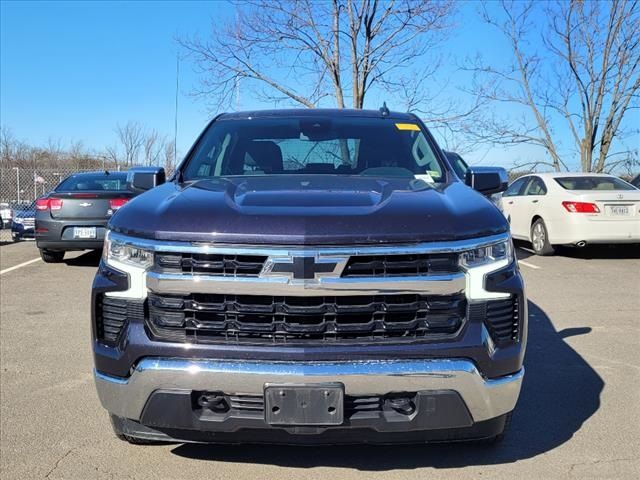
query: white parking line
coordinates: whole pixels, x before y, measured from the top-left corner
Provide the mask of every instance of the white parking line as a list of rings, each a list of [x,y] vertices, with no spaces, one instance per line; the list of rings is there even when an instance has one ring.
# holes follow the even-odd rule
[[[520,260],[517,262],[521,265],[527,266],[527,267],[535,269],[541,269],[542,267],[535,265],[532,264],[522,260]]]
[[[23,267],[33,263],[41,260],[41,258],[37,258],[30,260],[14,266],[0,271],[0,275],[1,275]]]

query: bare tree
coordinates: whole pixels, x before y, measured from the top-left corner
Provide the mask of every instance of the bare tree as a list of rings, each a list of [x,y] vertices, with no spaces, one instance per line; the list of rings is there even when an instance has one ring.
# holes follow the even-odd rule
[[[137,164],[140,152],[143,147],[145,139],[144,131],[141,125],[136,122],[129,121],[126,125],[122,126],[118,125],[116,129],[116,133],[119,141],[123,149],[123,157],[125,166],[129,167]]]
[[[105,147],[105,152],[102,156],[105,160],[107,162],[114,165],[116,170],[119,170],[120,162],[120,156],[117,145],[112,145]]]
[[[166,136],[160,136],[156,130],[152,130],[145,136],[143,148],[144,158],[144,162],[146,166],[157,165],[160,161],[165,149]]]
[[[174,145],[173,141],[165,141],[163,147],[163,165],[165,170],[168,174],[172,173],[175,169],[175,152]]]
[[[0,159],[2,167],[8,167],[14,159],[15,155],[16,147],[18,142],[13,134],[9,128],[3,125],[0,130]]]
[[[474,92],[493,106],[504,103],[521,106],[522,117],[505,119],[485,113],[468,133],[493,144],[513,145],[526,143],[543,147],[550,159],[534,163],[547,165],[558,171],[567,168],[562,140],[554,127],[564,122],[570,132],[573,147],[569,150],[579,157],[582,171],[601,172],[628,160],[630,152],[621,141],[626,133],[623,121],[631,109],[638,108],[638,93],[640,89],[640,7],[637,0],[615,0],[604,2],[571,0],[552,3],[520,2],[502,0],[497,8],[495,3],[486,4],[482,12],[483,20],[499,30],[507,40],[513,55],[511,68],[501,69],[477,62],[469,68],[477,74]],[[532,32],[542,35],[544,52],[537,51],[531,46]],[[544,12],[533,19],[537,8],[545,8]],[[613,151],[614,139],[622,151]],[[547,25],[539,25],[540,18],[546,19]]]
[[[201,89],[197,92],[211,100],[215,109],[233,105],[240,85],[251,88],[266,100],[277,102],[284,100],[310,108],[316,107],[328,97],[336,107],[344,108],[350,96],[353,108],[364,108],[366,94],[374,87],[396,92],[403,87],[398,77],[404,73],[415,78],[415,65],[420,64],[449,30],[454,6],[451,0],[426,1],[414,0],[335,0],[319,2],[311,0],[288,0],[277,2],[269,0],[253,0],[237,4],[236,22],[223,29],[217,20],[213,23],[210,39],[184,38],[178,41],[192,56],[203,76]]]

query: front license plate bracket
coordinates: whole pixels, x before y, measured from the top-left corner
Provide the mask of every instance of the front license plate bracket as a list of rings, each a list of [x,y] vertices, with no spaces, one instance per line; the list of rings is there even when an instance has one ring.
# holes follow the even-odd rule
[[[265,409],[265,421],[272,425],[339,425],[343,423],[344,385],[339,383],[328,383],[326,384],[283,385],[267,384],[264,389]]]

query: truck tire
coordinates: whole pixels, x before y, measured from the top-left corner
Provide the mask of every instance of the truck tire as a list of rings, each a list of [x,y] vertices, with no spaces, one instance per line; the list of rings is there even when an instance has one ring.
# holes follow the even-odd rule
[[[44,249],[40,249],[40,253],[42,260],[46,263],[59,263],[63,260],[65,253],[64,251],[52,251]]]
[[[555,252],[555,248],[550,244],[549,240],[548,231],[544,222],[540,217],[531,225],[531,241],[534,252],[538,255],[543,256],[552,256]]]

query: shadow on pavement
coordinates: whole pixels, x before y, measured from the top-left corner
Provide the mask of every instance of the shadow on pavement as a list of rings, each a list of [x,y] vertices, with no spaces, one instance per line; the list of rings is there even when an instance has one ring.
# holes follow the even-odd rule
[[[616,245],[588,245],[582,248],[566,246],[560,246],[556,247],[555,257],[561,257],[593,260],[598,259],[640,259],[640,244],[620,244]],[[514,244],[516,248],[517,258],[520,260],[526,260],[527,258],[536,256],[531,247],[530,243],[519,240],[514,240]]]
[[[564,341],[567,337],[591,333],[591,328],[572,328],[557,332],[545,312],[529,301],[529,340],[525,363],[526,371],[523,388],[511,429],[502,444],[492,447],[470,444],[456,444],[393,446],[338,446],[317,447],[273,446],[233,446],[182,444],[171,450],[175,455],[195,459],[284,466],[302,468],[325,466],[352,468],[365,471],[382,471],[394,469],[413,469],[422,467],[451,468],[466,466],[510,463],[544,454],[568,441],[599,408],[604,382],[592,367]]]
[[[97,250],[92,250],[76,257],[64,259],[64,263],[70,266],[77,266],[98,267],[101,257],[101,251]]]
[[[559,255],[571,258],[584,259],[640,259],[640,244],[631,244],[627,245],[591,245],[581,248],[560,247],[557,252]]]

